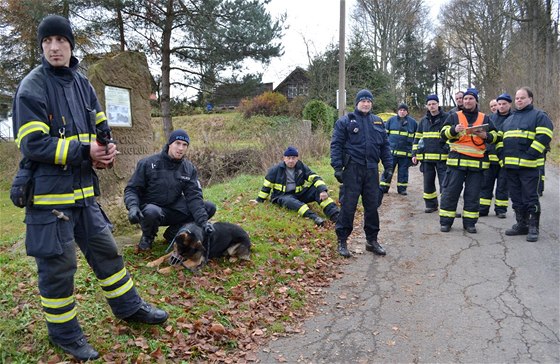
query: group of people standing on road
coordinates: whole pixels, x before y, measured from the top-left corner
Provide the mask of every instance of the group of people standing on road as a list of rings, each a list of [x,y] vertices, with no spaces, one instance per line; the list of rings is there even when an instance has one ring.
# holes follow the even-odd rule
[[[553,134],[553,125],[546,113],[533,107],[533,92],[524,86],[515,93],[515,110],[511,110],[512,97],[505,93],[496,98],[496,112],[489,116],[479,112],[478,93],[474,88],[457,94],[458,108],[447,114],[440,107],[437,95],[429,95],[426,100],[427,113],[418,123],[409,115],[406,103],[398,106],[398,115],[385,122],[371,112],[374,98],[369,89],[357,92],[354,111],[336,120],[330,146],[331,167],[340,186],[339,207],[329,195],[325,182],[300,160],[297,148],[288,146],[281,162],[270,169],[255,201],[262,202],[270,198],[273,203],[296,211],[321,226],[325,221],[306,205],[316,201],[326,216],[335,223],[338,253],[346,258],[352,256],[347,246],[360,196],[364,209],[365,249],[379,255],[387,254],[377,239],[380,228],[378,208],[391,183],[393,172],[397,168],[397,193],[407,195],[409,166],[420,162],[424,181],[425,213],[439,211],[441,231],[449,232],[457,213],[459,194],[464,192],[463,227],[470,233],[476,233],[476,223],[480,215],[487,215],[491,204],[494,181],[498,179],[495,208],[498,217],[505,217],[507,203],[506,184],[517,222],[505,235],[527,235],[527,241],[537,241],[540,214],[539,193],[545,154]],[[37,39],[43,62],[23,79],[14,97],[13,116],[16,141],[23,158],[12,188],[20,207],[26,206],[26,251],[36,259],[40,300],[44,313],[50,341],[80,361],[99,358],[99,354],[87,341],[78,322],[74,289],[74,276],[77,269],[75,242],[86,257],[115,316],[125,321],[160,325],[168,319],[168,313],[145,302],[137,292],[112,235],[112,225],[95,200],[100,191],[94,169],[110,168],[117,154],[116,146],[111,141],[107,119],[88,80],[77,72],[78,60],[73,56],[74,36],[68,19],[50,14],[38,26]],[[217,210],[214,204],[204,200],[196,169],[185,157],[190,141],[187,131],[175,130],[161,152],[140,161],[125,190],[125,202],[130,223],[140,223],[142,234],[137,250],[150,250],[160,225],[169,226],[163,236],[170,242],[182,224],[193,220],[210,235],[214,230],[210,219]],[[384,170],[380,181],[378,168],[381,161]],[[439,181],[440,203],[435,182],[436,175]],[[22,196],[33,200],[33,204],[23,203]],[[104,141],[99,140],[99,134],[109,137]]]

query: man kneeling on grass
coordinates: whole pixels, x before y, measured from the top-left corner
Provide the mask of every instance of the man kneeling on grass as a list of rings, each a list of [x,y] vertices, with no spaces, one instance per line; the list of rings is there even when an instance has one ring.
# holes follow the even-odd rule
[[[313,172],[309,167],[299,160],[299,155],[298,150],[294,147],[290,146],[285,151],[283,157],[283,161],[269,169],[265,178],[264,183],[256,199],[257,202],[263,202],[270,197],[271,202],[296,211],[301,216],[312,219],[316,225],[321,226],[324,224],[324,220],[309,208],[307,203],[316,202],[320,205],[324,213],[331,221],[336,222],[339,214],[339,210],[335,202],[329,197],[327,186],[320,176]]]

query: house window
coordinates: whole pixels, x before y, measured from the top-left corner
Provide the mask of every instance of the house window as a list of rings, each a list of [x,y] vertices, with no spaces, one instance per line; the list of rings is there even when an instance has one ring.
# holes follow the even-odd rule
[[[291,99],[297,96],[297,85],[289,85],[287,89],[287,98],[290,99]]]

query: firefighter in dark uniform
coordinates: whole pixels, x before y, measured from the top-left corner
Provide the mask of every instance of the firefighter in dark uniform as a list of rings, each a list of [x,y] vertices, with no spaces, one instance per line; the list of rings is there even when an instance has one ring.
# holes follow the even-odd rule
[[[371,113],[373,96],[369,90],[362,90],[357,93],[355,101],[355,110],[336,121],[331,143],[331,165],[335,171],[334,175],[341,184],[341,210],[335,229],[337,236],[339,254],[345,257],[351,257],[347,247],[347,240],[353,229],[353,223],[357,205],[360,195],[364,208],[364,229],[366,236],[366,249],[378,255],[386,255],[385,251],[378,241],[379,225],[378,205],[380,200],[379,173],[378,165],[381,160],[386,170],[391,170],[393,161],[386,131],[382,120],[378,117]]]
[[[381,178],[380,185],[384,193],[388,193],[390,187],[393,174],[395,167],[398,166],[397,173],[397,192],[402,195],[407,195],[407,191],[409,175],[409,168],[411,165],[412,151],[412,147],[417,127],[417,121],[408,115],[408,106],[403,103],[398,106],[398,115],[390,118],[385,124],[393,158],[393,170],[384,170]]]
[[[42,54],[41,65],[32,70],[21,82],[14,97],[13,118],[17,144],[23,156],[22,165],[31,168],[33,175],[32,203],[26,207],[26,253],[34,257],[37,265],[39,293],[50,340],[78,360],[96,359],[100,355],[87,341],[77,318],[76,300],[74,294],[74,276],[77,269],[76,243],[93,271],[105,297],[115,316],[124,320],[156,324],[165,322],[169,314],[147,304],[141,299],[125,266],[111,232],[112,226],[98,204],[95,196],[98,191],[97,177],[92,167],[102,169],[111,166],[117,153],[115,144],[98,138],[100,143],[96,142],[96,135],[110,138],[110,129],[93,88],[87,79],[78,72],[78,61],[72,54],[74,38],[69,21],[61,16],[49,15],[39,24],[37,38]]]
[[[450,141],[450,152],[448,156],[446,176],[444,181],[439,214],[440,218],[440,231],[449,232],[456,216],[456,211],[459,198],[462,191],[464,200],[463,212],[462,216],[464,229],[470,233],[477,233],[475,226],[479,216],[480,189],[483,181],[483,170],[489,168],[489,161],[485,153],[486,149],[486,143],[496,143],[498,139],[498,134],[488,116],[478,111],[478,93],[476,89],[470,88],[464,93],[463,102],[463,110],[450,114],[443,127],[441,133],[442,138]],[[470,131],[466,129],[469,127],[480,126],[487,124],[488,131],[481,129]]]
[[[425,213],[431,213],[437,211],[439,206],[438,199],[438,193],[436,187],[436,175],[438,180],[440,194],[446,170],[446,162],[449,150],[448,144],[439,136],[444,123],[448,116],[439,105],[439,99],[437,95],[433,94],[426,97],[426,103],[427,111],[425,116],[420,120],[412,147],[412,164],[421,163],[420,170],[423,174],[423,197],[425,204]]]
[[[324,224],[324,220],[309,208],[308,203],[317,202],[322,209],[324,213],[331,221],[336,222],[339,214],[339,210],[335,202],[328,194],[328,188],[322,178],[313,171],[299,159],[299,152],[295,147],[289,146],[285,151],[283,155],[283,161],[269,169],[265,177],[263,185],[257,196],[256,201],[261,203],[270,198],[271,202],[279,205],[291,210],[297,211],[300,216],[308,218],[314,221],[316,225],[321,226]]]
[[[506,230],[505,234],[509,236],[520,235],[527,235],[526,240],[532,242],[538,241],[541,210],[538,193],[538,187],[541,180],[542,166],[544,166],[544,154],[553,136],[553,124],[547,114],[533,106],[533,93],[529,88],[523,87],[516,92],[515,99],[516,110],[504,121],[502,128],[504,166],[507,172],[507,182],[509,194],[512,201],[512,206],[515,212],[516,222],[511,229]]]
[[[490,164],[490,167],[483,172],[484,180],[481,190],[480,197],[480,201],[479,216],[488,216],[494,195],[495,195],[494,210],[498,218],[506,218],[506,214],[508,206],[507,178],[505,169],[502,168],[503,164],[503,157],[501,157],[501,149],[503,144],[501,141],[496,144],[487,144],[486,146]],[[490,119],[499,132],[505,119],[511,114],[511,107],[512,99],[509,94],[505,93],[500,95],[496,98],[497,108],[497,112],[490,115]]]
[[[179,128],[171,133],[167,143],[163,148],[161,152],[140,160],[124,191],[124,202],[129,211],[128,218],[132,224],[140,223],[142,235],[136,250],[141,251],[150,250],[160,226],[169,226],[162,236],[169,242],[173,241],[176,234],[184,224],[193,221],[208,233],[213,232],[213,226],[208,220],[216,213],[216,205],[209,201],[203,201],[203,195],[196,168],[185,156],[190,143],[190,139],[186,131]]]

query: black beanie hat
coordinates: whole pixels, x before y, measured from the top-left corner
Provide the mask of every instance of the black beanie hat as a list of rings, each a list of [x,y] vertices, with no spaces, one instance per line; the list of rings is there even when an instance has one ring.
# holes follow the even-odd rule
[[[69,42],[73,51],[75,43],[74,37],[69,20],[61,16],[57,15],[47,15],[41,22],[38,27],[37,34],[37,38],[39,46],[42,52],[42,42],[45,37],[59,35],[64,36]]]
[[[469,88],[464,92],[464,96],[470,95],[474,97],[477,102],[479,101],[478,98],[478,93],[477,89],[473,88]]]
[[[168,141],[168,145],[170,145],[176,141],[179,140],[183,141],[190,145],[190,139],[186,131],[182,129],[177,129],[172,132],[170,136]]]
[[[509,102],[507,103],[512,103],[512,97],[507,93],[502,93],[504,94],[500,94],[496,99],[496,101],[498,101],[503,100]]]
[[[432,95],[428,95],[426,99],[426,103],[427,103],[432,100],[437,102],[438,103],[439,103],[439,99],[437,95],[435,94],[430,94]]]
[[[357,105],[360,101],[364,100],[368,100],[372,102],[373,102],[373,97],[372,93],[368,90],[366,89],[362,89],[364,90],[361,90],[357,93],[355,101],[355,105]]]
[[[409,110],[407,104],[403,103],[402,103],[399,105],[397,110],[403,109],[407,111],[408,112]]]
[[[285,156],[299,156],[298,150],[295,147],[291,146],[290,146],[285,150],[284,155]]]

